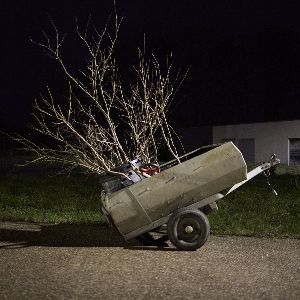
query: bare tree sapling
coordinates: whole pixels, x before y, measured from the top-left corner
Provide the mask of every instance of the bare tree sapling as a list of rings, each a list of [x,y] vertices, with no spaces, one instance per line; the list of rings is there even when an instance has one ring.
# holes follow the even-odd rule
[[[61,35],[54,23],[51,21],[55,35],[44,34],[42,41],[32,41],[38,46],[42,48],[61,68],[68,83],[67,97],[62,101],[56,101],[51,89],[47,87],[46,94],[34,102],[34,121],[32,126],[33,130],[46,137],[49,142],[42,145],[27,138],[21,137],[17,138],[23,145],[25,149],[35,155],[33,162],[39,161],[60,163],[68,170],[80,167],[83,171],[97,174],[106,173],[127,176],[115,167],[138,158],[143,162],[153,162],[157,163],[160,150],[163,146],[179,161],[175,140],[176,135],[169,123],[167,117],[172,100],[184,77],[177,74],[172,78],[172,64],[168,62],[163,69],[153,54],[148,58],[144,49],[138,51],[138,64],[132,68],[135,75],[135,81],[128,86],[123,83],[116,64],[115,52],[121,21],[116,14],[114,20],[107,22],[102,31],[90,29],[89,22],[82,32],[77,24],[76,29],[77,37],[87,53],[86,63],[84,67],[77,71],[72,71],[62,54],[65,36]],[[111,22],[113,29],[109,30]]]

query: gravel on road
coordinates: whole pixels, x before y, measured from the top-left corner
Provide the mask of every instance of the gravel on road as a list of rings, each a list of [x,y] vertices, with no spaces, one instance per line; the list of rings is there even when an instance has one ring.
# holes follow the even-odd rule
[[[286,239],[273,239],[225,236],[211,236],[208,242],[199,250],[190,252],[178,251],[172,247],[162,249],[142,246],[134,242],[127,244],[106,227],[95,225],[54,225],[1,222],[0,230],[0,299],[83,299],[87,298],[96,299],[300,299],[300,240]]]

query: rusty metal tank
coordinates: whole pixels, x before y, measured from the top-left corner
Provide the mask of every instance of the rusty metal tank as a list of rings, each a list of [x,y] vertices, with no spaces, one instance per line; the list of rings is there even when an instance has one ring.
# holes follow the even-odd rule
[[[105,209],[111,217],[115,225],[121,234],[126,238],[131,238],[143,233],[156,226],[162,225],[175,210],[200,202],[201,208],[201,200],[227,189],[247,178],[247,167],[243,157],[239,150],[233,143],[229,142],[163,171],[151,177],[109,195],[104,204]]]

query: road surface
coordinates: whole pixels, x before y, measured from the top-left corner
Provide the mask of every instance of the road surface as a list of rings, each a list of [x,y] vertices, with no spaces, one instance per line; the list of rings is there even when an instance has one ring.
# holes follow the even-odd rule
[[[208,242],[198,251],[188,252],[178,251],[170,246],[162,250],[154,247],[144,247],[134,243],[127,244],[107,228],[96,225],[50,225],[1,222],[0,227],[0,299],[169,299],[300,299],[300,240],[282,239],[260,239],[256,238],[211,236]]]

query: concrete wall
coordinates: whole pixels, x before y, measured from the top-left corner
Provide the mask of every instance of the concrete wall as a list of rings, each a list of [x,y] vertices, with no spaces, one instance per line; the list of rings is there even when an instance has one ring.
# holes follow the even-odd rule
[[[272,153],[276,154],[283,164],[289,164],[289,138],[300,138],[300,120],[291,121],[269,122],[263,123],[243,124],[237,125],[215,126],[213,128],[213,142],[218,143],[225,139],[235,139],[237,143],[239,139],[255,139],[255,161],[258,162],[267,161]]]

